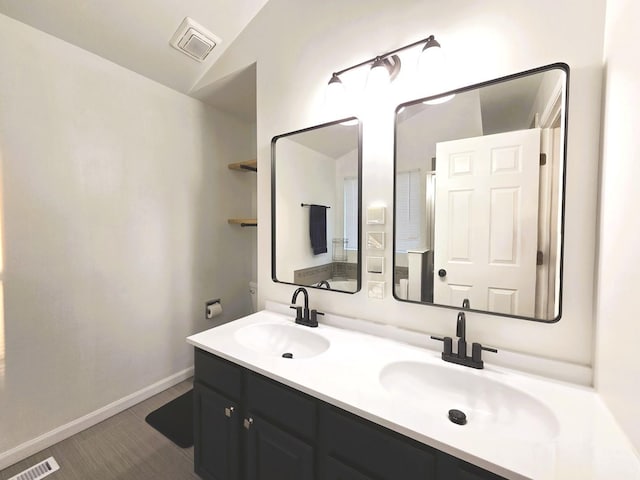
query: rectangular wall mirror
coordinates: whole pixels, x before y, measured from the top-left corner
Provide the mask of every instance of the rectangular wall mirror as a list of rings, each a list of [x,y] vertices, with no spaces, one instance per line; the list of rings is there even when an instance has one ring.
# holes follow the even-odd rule
[[[357,292],[361,285],[361,230],[361,124],[357,118],[353,117],[273,137],[272,145],[272,279],[277,282],[351,293]]]
[[[558,321],[561,313],[562,252],[568,75],[567,64],[554,64],[435,96],[405,103],[396,108],[394,191],[394,297],[399,300],[461,309],[464,303],[471,310],[546,322]]]

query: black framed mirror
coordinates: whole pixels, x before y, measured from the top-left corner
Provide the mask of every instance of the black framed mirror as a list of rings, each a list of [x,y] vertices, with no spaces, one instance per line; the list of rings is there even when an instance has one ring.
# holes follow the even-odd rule
[[[400,104],[396,110],[395,126],[393,260],[394,296],[397,300],[494,314],[544,322],[555,322],[561,318],[563,237],[569,66],[557,63],[438,95]]]
[[[361,123],[355,116],[272,137],[271,149],[272,279],[277,282],[355,294],[361,287],[361,252],[362,130]]]

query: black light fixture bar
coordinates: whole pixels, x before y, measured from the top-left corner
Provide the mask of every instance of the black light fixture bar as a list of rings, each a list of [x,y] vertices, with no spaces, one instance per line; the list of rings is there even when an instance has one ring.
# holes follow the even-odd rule
[[[332,77],[336,77],[346,72],[360,67],[365,65],[372,64],[378,60],[382,60],[402,51],[412,48],[421,44],[427,44],[431,42],[435,42],[439,46],[436,41],[434,35],[430,35],[430,36],[426,38],[412,43],[388,52],[357,64],[333,73]]]

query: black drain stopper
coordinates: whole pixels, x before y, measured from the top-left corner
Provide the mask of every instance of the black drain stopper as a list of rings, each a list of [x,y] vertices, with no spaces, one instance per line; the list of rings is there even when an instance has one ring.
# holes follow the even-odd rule
[[[465,425],[467,422],[466,414],[463,412],[457,409],[451,409],[448,413],[449,420],[454,423],[460,425]]]

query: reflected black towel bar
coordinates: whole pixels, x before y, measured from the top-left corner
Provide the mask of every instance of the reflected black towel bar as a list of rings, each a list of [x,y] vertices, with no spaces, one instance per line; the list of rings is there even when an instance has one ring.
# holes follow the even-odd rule
[[[301,207],[317,206],[320,207],[327,208],[327,209],[332,207],[329,206],[314,204],[309,204],[301,203]]]

